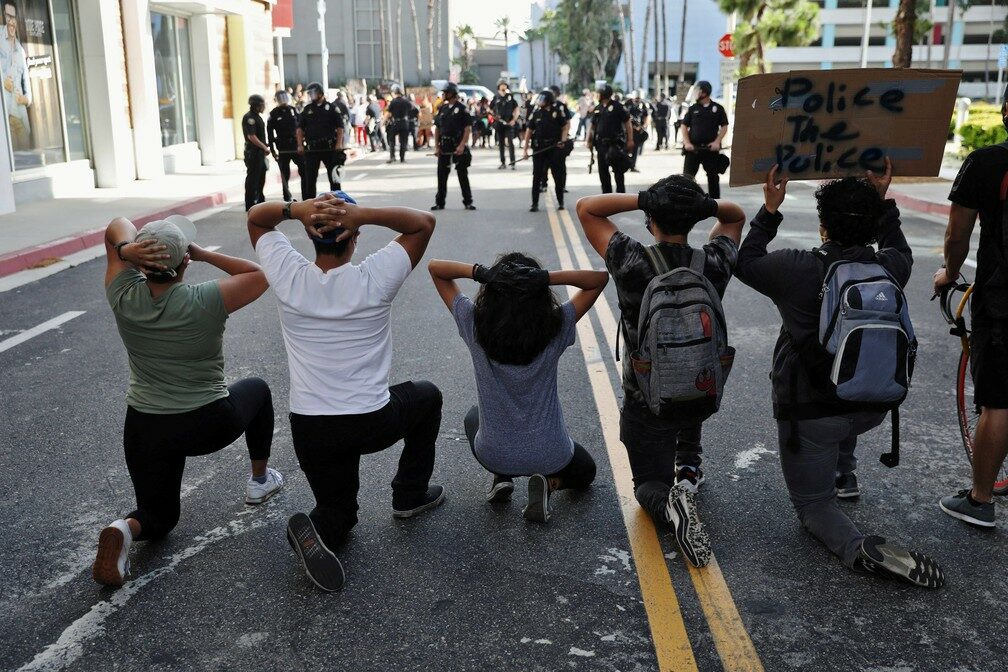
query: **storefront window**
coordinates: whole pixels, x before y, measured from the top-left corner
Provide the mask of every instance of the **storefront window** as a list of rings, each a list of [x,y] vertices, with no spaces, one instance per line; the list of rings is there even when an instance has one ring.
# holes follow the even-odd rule
[[[58,53],[64,108],[68,147],[68,159],[73,160],[85,159],[89,156],[85,123],[83,96],[75,27],[69,0],[52,0],[54,31]]]
[[[154,50],[157,93],[159,103],[162,146],[168,146],[195,141],[196,135],[188,22],[184,18],[150,12]]]
[[[2,78],[4,107],[7,117],[14,160],[14,169],[18,170],[66,161],[53,38],[48,3],[44,0],[2,0],[4,25],[0,48],[0,74]]]

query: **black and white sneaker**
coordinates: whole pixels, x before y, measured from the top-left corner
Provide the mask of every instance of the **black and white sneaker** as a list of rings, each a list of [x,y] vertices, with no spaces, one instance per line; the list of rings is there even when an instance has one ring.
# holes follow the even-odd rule
[[[705,482],[705,478],[703,470],[699,467],[689,466],[682,466],[677,469],[676,476],[676,485],[680,484],[696,493],[701,485]]]
[[[940,565],[933,559],[922,553],[905,549],[878,536],[866,536],[862,542],[858,560],[861,566],[868,571],[885,577],[901,579],[919,587],[932,588],[941,588],[944,584],[944,576]]]
[[[547,523],[550,517],[549,504],[549,484],[547,478],[540,474],[535,474],[530,477],[528,485],[528,501],[523,511],[523,515],[526,520],[539,523]]]
[[[851,499],[856,498],[861,495],[855,471],[850,473],[837,475],[835,483],[836,489],[836,496],[841,499]]]
[[[414,517],[424,512],[440,506],[445,500],[445,489],[439,485],[434,485],[429,487],[424,494],[410,501],[397,500],[395,496],[393,498],[393,517],[402,519]]]
[[[289,518],[287,529],[288,541],[301,561],[308,578],[323,591],[332,592],[340,590],[345,582],[345,572],[339,560],[324,544],[318,534],[309,516],[304,513],[297,513]]]
[[[696,494],[694,490],[682,483],[677,483],[670,490],[666,507],[666,517],[674,532],[676,541],[681,551],[690,563],[696,567],[704,567],[710,562],[711,554],[710,540],[698,516],[695,501]]]
[[[495,475],[486,496],[486,501],[490,503],[502,503],[510,501],[514,488],[513,480],[509,477],[499,476]]]

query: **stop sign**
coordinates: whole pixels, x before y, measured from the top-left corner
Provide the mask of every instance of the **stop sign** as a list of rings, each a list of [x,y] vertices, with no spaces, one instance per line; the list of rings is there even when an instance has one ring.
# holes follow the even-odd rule
[[[718,42],[718,49],[721,55],[727,58],[734,57],[732,33],[727,33],[722,36]]]

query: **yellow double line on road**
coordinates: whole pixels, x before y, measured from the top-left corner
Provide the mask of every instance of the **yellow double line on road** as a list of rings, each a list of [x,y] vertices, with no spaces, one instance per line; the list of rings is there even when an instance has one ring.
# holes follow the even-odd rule
[[[618,436],[619,412],[615,392],[593,328],[589,320],[580,320],[577,329],[600,421],[644,602],[659,665],[661,671],[697,670],[697,665],[664,554],[653,523],[635,500],[628,458]],[[716,559],[713,555],[710,564],[704,569],[689,567],[690,575],[724,669],[729,672],[763,672],[763,667],[743,623]],[[589,270],[593,268],[567,210],[558,211],[551,194],[547,194],[547,213],[561,268],[565,270]],[[594,306],[609,351],[615,348],[616,318],[606,298],[603,294]],[[569,241],[565,241],[561,220]]]

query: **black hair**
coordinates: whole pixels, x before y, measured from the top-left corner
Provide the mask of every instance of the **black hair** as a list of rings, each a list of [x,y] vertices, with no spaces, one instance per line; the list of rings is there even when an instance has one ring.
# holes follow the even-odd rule
[[[348,248],[354,236],[351,236],[338,242],[327,242],[321,241],[315,238],[311,238],[313,244],[317,255],[329,255],[339,257],[344,255]]]
[[[176,275],[172,275],[166,272],[150,273],[145,274],[147,281],[159,284],[163,284],[172,282],[181,276],[185,267],[185,263],[183,260],[174,270]]]
[[[829,239],[844,246],[866,246],[876,242],[879,228],[879,219],[882,213],[884,202],[876,189],[865,178],[845,177],[823,183],[815,193],[820,223],[826,231]]]
[[[488,284],[482,285],[476,297],[474,315],[475,338],[490,359],[501,364],[528,365],[541,353],[560,331],[563,319],[558,301],[548,286],[532,293],[518,294],[507,292]],[[538,261],[522,253],[512,252],[500,256],[494,264],[513,263],[536,268],[542,268]]]
[[[647,213],[650,222],[667,235],[687,235],[700,220],[672,211]],[[651,186],[650,189],[661,190],[670,187],[674,187],[692,190],[701,194],[705,193],[693,177],[683,174],[674,174],[660,180]]]

